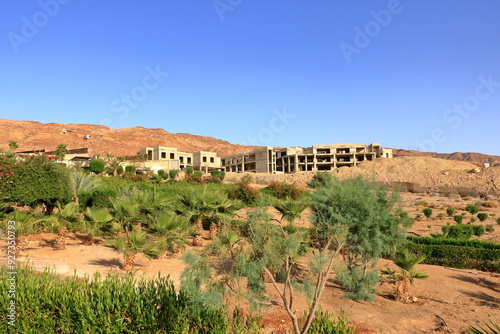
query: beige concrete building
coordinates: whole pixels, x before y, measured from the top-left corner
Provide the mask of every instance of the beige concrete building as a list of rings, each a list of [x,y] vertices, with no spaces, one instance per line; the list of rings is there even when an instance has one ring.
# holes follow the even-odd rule
[[[220,157],[217,157],[217,153],[200,151],[192,153],[180,152],[175,148],[160,146],[148,147],[141,149],[138,153],[138,155],[144,156],[149,165],[157,164],[162,166],[163,168],[168,169],[182,170],[189,167],[193,168],[193,169],[207,172],[216,169],[221,169],[221,164]]]
[[[308,148],[296,147],[283,148],[263,147],[250,152],[246,152],[221,158],[222,168],[228,172],[246,172],[269,173],[292,173],[306,171],[330,171],[340,167],[349,166],[347,167],[355,166],[360,162],[367,160],[373,160],[379,158],[392,158],[392,150],[382,147],[377,142],[369,145],[361,144],[346,144],[314,145]]]

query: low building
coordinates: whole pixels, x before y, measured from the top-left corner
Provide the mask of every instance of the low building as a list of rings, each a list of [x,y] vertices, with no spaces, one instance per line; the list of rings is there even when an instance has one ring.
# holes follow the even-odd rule
[[[198,151],[193,153],[181,152],[176,148],[160,146],[148,147],[141,149],[138,153],[138,155],[144,156],[149,165],[153,164],[157,164],[168,170],[174,169],[177,170],[183,170],[186,168],[190,167],[196,170],[208,172],[212,170],[216,170],[221,169],[221,164],[220,157],[217,157],[217,153],[213,152]]]

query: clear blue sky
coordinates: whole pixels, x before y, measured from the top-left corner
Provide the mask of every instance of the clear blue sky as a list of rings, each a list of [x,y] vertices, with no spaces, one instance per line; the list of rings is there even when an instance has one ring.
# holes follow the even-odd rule
[[[216,137],[233,143],[275,146],[305,146],[345,142],[364,143],[378,142],[387,147],[443,152],[477,152],[500,155],[500,1],[432,0],[371,1],[237,0],[198,1],[140,0],[60,0],[22,1],[0,0],[0,118],[48,122],[104,124],[114,128],[139,126]]]

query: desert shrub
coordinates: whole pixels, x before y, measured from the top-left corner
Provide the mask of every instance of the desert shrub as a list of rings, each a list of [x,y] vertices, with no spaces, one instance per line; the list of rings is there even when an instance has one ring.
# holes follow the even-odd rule
[[[421,214],[417,214],[415,217],[415,220],[418,221],[422,221],[423,220],[423,216]]]
[[[497,224],[499,224],[500,226],[500,217],[496,219]]]
[[[499,206],[498,202],[493,200],[489,200],[491,201],[487,201],[483,203],[482,204],[483,207],[492,208],[498,208]]]
[[[468,212],[474,215],[474,214],[478,213],[479,209],[475,204],[468,204],[465,209]]]
[[[96,174],[100,174],[104,171],[106,163],[102,160],[98,159],[96,160],[92,160],[89,164],[89,170],[94,173]]]
[[[423,211],[422,211],[426,218],[430,218],[432,216],[433,212],[434,211],[430,208],[424,208]]]
[[[482,223],[484,221],[488,218],[488,214],[486,213],[479,213],[478,212],[477,217]]]
[[[478,220],[477,219],[476,217],[470,217],[470,223],[474,223]]]
[[[485,230],[483,226],[481,225],[472,225],[473,227],[473,233],[474,235],[479,237],[483,235],[484,235]]]
[[[170,170],[169,173],[170,178],[173,180],[175,180],[178,174],[178,171],[176,170]]]
[[[260,196],[259,192],[246,183],[239,183],[234,185],[228,192],[228,197],[231,199],[239,200],[248,205],[252,205],[256,204]]]
[[[485,232],[489,233],[493,233],[495,230],[492,224],[488,224],[487,226],[486,224],[485,231]]]
[[[405,232],[410,224],[410,219],[400,217],[397,210],[400,205],[401,200],[397,192],[390,193],[384,188],[379,188],[376,183],[367,181],[360,176],[343,182],[336,180],[330,187],[320,187],[312,196],[312,205],[313,215],[311,221],[318,229],[318,235],[326,234],[337,228],[343,227],[348,229],[345,251],[347,260],[346,268],[339,275],[339,280],[346,290],[346,296],[355,299],[371,301],[374,297],[374,287],[378,280],[378,273],[373,269],[377,262],[384,254],[392,252],[394,248],[405,240]]]
[[[273,196],[279,199],[285,199],[289,198],[290,199],[297,200],[303,195],[304,191],[299,189],[295,184],[289,184],[282,182],[272,181],[268,186],[263,189],[267,192]]]
[[[428,206],[428,203],[425,201],[419,201],[415,203],[415,206]]]
[[[439,213],[437,216],[437,217],[439,220],[443,220],[445,218],[445,214],[443,213]]]
[[[103,278],[97,273],[92,276],[61,278],[55,274],[47,271],[35,274],[33,270],[25,268],[18,268],[16,278],[16,308],[17,314],[15,326],[10,326],[5,315],[0,323],[0,333],[26,333],[200,333],[254,333],[247,325],[250,321],[236,312],[230,315],[227,310],[219,308],[201,308],[194,304],[184,292],[177,293],[172,282],[167,277],[159,277],[149,280],[137,280],[131,275],[120,276],[111,274]],[[0,290],[9,291],[9,275],[3,266],[0,271]],[[10,303],[8,298],[0,298],[0,307],[6,311]]]
[[[316,189],[320,187],[325,187],[331,185],[333,182],[333,178],[331,174],[327,172],[319,172],[314,175],[312,179],[307,185],[311,188]]]
[[[449,208],[447,208],[446,211],[447,215],[451,217],[452,216],[454,215],[455,211],[455,209],[451,207]]]
[[[455,222],[458,224],[462,224],[463,220],[463,215],[456,215],[453,217]]]

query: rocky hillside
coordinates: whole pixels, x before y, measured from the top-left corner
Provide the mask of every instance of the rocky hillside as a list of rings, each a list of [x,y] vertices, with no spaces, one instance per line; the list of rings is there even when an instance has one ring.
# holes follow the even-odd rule
[[[417,156],[425,156],[444,159],[461,161],[465,161],[473,163],[479,166],[483,166],[484,163],[488,162],[492,164],[499,165],[500,163],[500,156],[495,156],[472,152],[464,153],[459,152],[451,153],[420,152],[420,151],[397,149],[393,149],[394,157]]]
[[[68,124],[50,123],[46,124],[30,121],[15,121],[0,119],[0,148],[7,149],[9,141],[16,141],[20,147],[16,151],[39,149],[54,150],[60,144],[65,144],[70,149],[88,147],[90,154],[103,154],[111,153],[117,156],[129,156],[134,155],[143,147],[161,146],[174,147],[183,152],[192,152],[201,150],[217,152],[221,156],[252,150],[254,146],[235,145],[228,142],[215,138],[181,133],[173,134],[161,129],[148,129],[140,127],[113,129],[104,126],[88,124]],[[63,133],[63,129],[74,130]],[[84,139],[85,135],[90,135],[90,139]]]

